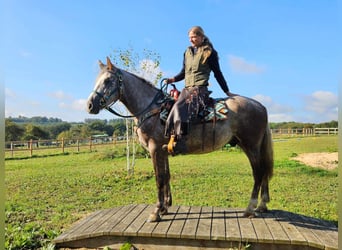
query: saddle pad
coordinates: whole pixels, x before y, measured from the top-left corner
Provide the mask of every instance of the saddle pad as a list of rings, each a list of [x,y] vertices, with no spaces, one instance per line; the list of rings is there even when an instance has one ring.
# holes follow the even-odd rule
[[[215,102],[214,107],[208,107],[207,110],[209,112],[205,117],[205,121],[210,121],[214,119],[214,118],[217,120],[223,120],[227,119],[228,110],[226,106],[225,101],[222,99],[216,99]]]

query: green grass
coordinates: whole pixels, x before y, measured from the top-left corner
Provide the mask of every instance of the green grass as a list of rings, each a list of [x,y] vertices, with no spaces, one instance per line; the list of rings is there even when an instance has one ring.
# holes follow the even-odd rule
[[[5,180],[7,188],[6,213],[6,249],[25,249],[42,247],[49,248],[49,244],[53,238],[69,228],[71,224],[97,210],[106,208],[135,203],[152,204],[156,202],[156,186],[153,170],[150,159],[142,158],[136,161],[135,172],[133,176],[128,176],[126,170],[126,157],[115,158],[109,149],[101,148],[96,152],[88,153],[84,152],[80,153],[57,154],[53,156],[6,160],[6,175]],[[270,186],[271,201],[269,205],[269,209],[280,209],[321,219],[332,221],[337,225],[337,204],[338,174],[337,170],[329,171],[309,167],[290,159],[294,155],[307,152],[337,152],[337,136],[332,136],[283,139],[274,142],[275,160],[274,176],[271,181]],[[170,157],[171,183],[174,204],[185,205],[232,207],[238,207],[245,208],[249,200],[253,182],[251,169],[244,153],[234,148],[228,151],[218,151],[208,154]]]

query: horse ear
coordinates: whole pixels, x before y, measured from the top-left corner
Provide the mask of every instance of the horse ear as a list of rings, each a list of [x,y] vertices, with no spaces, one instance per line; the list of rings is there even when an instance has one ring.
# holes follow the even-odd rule
[[[100,59],[98,62],[100,68],[103,69],[104,66],[105,68],[105,66]]]
[[[107,66],[109,70],[113,70],[115,68],[113,64],[111,62],[109,57],[107,55]]]

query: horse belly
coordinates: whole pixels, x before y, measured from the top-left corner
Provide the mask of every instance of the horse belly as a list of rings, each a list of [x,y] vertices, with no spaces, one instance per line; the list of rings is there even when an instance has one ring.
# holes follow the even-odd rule
[[[206,123],[203,127],[203,124],[196,125],[191,127],[190,132],[187,138],[188,153],[206,153],[214,151],[222,148],[226,144],[227,144],[232,137],[232,132],[228,120],[218,122],[214,125],[211,123]]]

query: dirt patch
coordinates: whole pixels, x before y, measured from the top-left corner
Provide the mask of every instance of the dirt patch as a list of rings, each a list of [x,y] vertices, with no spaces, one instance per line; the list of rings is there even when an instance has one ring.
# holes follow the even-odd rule
[[[304,153],[292,158],[293,159],[310,166],[324,169],[328,170],[332,170],[338,167],[338,152],[328,153],[322,152],[324,153]]]

